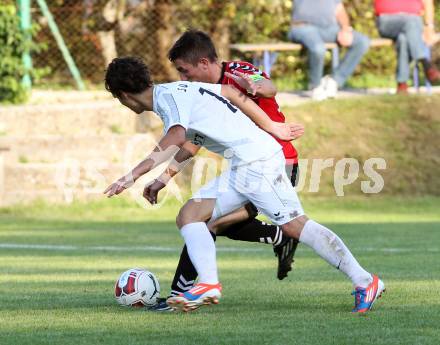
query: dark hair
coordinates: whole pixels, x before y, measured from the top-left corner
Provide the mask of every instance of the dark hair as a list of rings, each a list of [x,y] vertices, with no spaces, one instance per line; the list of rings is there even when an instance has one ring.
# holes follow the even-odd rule
[[[114,96],[119,97],[123,91],[135,94],[142,92],[153,85],[149,70],[147,66],[140,58],[131,57],[114,58],[107,68],[105,78],[105,86],[106,90],[110,91]]]
[[[181,59],[191,64],[195,65],[203,58],[207,58],[210,62],[214,62],[218,58],[215,47],[209,35],[199,30],[187,30],[174,44],[168,53],[168,57],[171,62],[173,62],[177,59]]]

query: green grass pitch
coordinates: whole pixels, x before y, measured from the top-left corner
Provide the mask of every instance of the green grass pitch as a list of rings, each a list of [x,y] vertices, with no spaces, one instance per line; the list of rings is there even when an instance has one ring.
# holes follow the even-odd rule
[[[440,229],[439,198],[406,199],[373,197],[360,199],[306,199],[304,206],[310,216],[330,227],[343,238],[363,266],[381,276],[387,285],[387,291],[367,316],[350,314],[353,303],[350,283],[341,273],[330,267],[303,245],[298,248],[293,272],[283,281],[276,280],[276,262],[270,245],[241,243],[222,238],[218,240],[218,263],[225,294],[219,305],[205,308],[190,314],[160,314],[120,307],[116,303],[113,296],[114,282],[122,271],[134,267],[145,267],[158,275],[164,296],[168,292],[182,242],[173,221],[178,206],[171,204],[157,211],[147,211],[123,199],[67,206],[52,206],[41,204],[0,210],[0,345],[49,344],[159,344],[336,344],[438,344],[440,337]]]

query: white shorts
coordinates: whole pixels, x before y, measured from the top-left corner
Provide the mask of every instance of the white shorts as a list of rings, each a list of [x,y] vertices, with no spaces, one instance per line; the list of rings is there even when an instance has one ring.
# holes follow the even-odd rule
[[[192,200],[203,199],[217,199],[211,220],[214,220],[235,210],[250,202],[254,205],[275,224],[282,225],[304,214],[302,207],[295,190],[286,174],[285,167],[285,158],[281,151],[267,160],[254,162],[236,167],[231,168],[204,186],[192,196]]]

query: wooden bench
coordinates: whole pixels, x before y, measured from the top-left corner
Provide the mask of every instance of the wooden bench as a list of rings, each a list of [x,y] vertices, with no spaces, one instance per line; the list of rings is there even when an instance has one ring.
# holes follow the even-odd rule
[[[275,63],[278,56],[279,52],[294,51],[299,51],[303,49],[303,45],[295,43],[279,42],[277,43],[261,43],[257,44],[251,43],[239,43],[230,45],[230,49],[238,51],[242,53],[254,53],[254,57],[253,64],[257,66],[262,66],[264,71],[269,75],[273,66]],[[339,51],[340,47],[335,43],[326,43],[325,46],[327,50],[331,50],[332,56],[332,70],[335,70],[339,64]],[[370,48],[393,46],[394,42],[390,39],[380,38],[375,38],[370,40]],[[418,74],[419,76],[418,66],[416,64],[413,74],[414,84],[418,89],[419,85],[419,81]],[[426,86],[429,92],[431,92],[431,86],[428,80],[426,81]],[[431,50],[427,46],[427,57],[431,58]],[[435,39],[437,43],[440,39],[440,32]]]

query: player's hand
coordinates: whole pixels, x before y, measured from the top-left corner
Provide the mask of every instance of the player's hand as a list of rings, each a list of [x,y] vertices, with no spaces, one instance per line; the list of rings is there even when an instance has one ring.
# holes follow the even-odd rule
[[[236,71],[233,71],[233,73],[225,72],[225,75],[229,78],[233,79],[239,86],[245,89],[248,93],[249,94],[255,96],[257,92],[258,88],[257,84],[252,80],[249,74],[244,73]]]
[[[273,124],[273,128],[271,132],[271,133],[277,137],[282,140],[289,141],[297,139],[303,135],[305,130],[303,125],[299,124],[291,123],[282,123],[274,122]]]
[[[122,177],[115,182],[110,185],[103,193],[108,195],[106,196],[108,197],[112,197],[113,195],[117,195],[121,193],[126,189],[132,186],[135,182],[132,175],[130,174],[129,174]]]
[[[146,199],[153,205],[157,203],[157,199],[159,191],[164,188],[166,184],[156,179],[152,183],[145,186],[143,193],[143,197]]]
[[[290,126],[290,131],[293,138],[292,140],[295,140],[299,138],[304,134],[305,130],[305,129],[304,125],[300,124],[291,123],[287,124]]]

